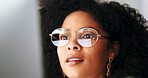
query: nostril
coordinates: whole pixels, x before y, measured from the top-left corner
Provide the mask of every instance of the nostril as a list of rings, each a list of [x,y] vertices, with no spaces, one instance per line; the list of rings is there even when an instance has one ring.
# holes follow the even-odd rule
[[[68,49],[69,50],[71,50],[69,46]]]
[[[78,49],[78,47],[74,47],[74,49]]]
[[[78,47],[74,47],[72,48],[68,47],[68,50],[77,49],[78,49]]]

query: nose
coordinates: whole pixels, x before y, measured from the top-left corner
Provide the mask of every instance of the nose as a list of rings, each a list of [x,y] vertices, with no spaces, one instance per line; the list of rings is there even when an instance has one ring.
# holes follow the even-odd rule
[[[76,45],[76,47],[68,47],[68,50],[70,50],[74,49],[78,50],[79,49]]]
[[[67,45],[67,49],[70,50],[81,50],[81,44],[80,46],[76,39],[74,40],[70,40],[68,44]]]

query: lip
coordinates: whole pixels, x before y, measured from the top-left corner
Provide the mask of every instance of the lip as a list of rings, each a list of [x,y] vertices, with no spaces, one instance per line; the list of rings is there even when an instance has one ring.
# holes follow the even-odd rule
[[[76,65],[81,63],[85,60],[81,59],[83,58],[77,55],[71,55],[66,58],[66,63],[69,65]],[[71,59],[78,59],[80,60],[75,60],[69,61]]]

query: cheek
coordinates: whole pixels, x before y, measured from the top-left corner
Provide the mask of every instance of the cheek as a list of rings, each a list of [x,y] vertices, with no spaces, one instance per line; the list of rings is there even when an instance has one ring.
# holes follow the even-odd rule
[[[63,57],[62,57],[64,53],[63,54],[63,49],[62,48],[58,48],[57,46],[57,52],[60,63],[62,61]]]
[[[104,60],[100,58],[106,58],[107,55],[108,57],[108,53],[107,46],[103,44],[101,46],[101,44],[98,46],[94,46],[94,48],[93,48],[89,51],[93,51],[89,53],[95,57],[93,58],[99,58],[99,60]]]
[[[65,48],[59,47],[57,48],[57,52],[60,64],[62,69],[66,68],[64,66],[66,54],[66,51],[63,49]]]
[[[101,71],[102,69],[102,72],[106,64],[108,57],[108,52],[107,45],[105,44],[100,44],[102,43],[98,44],[98,47],[97,44],[88,49],[87,48],[87,52],[85,56],[87,56],[89,64],[90,64],[92,70],[93,68],[94,70],[97,69],[96,71],[99,70]]]
[[[89,54],[91,56],[88,56],[93,58],[91,59],[94,65],[94,63],[97,64],[99,65],[97,66],[102,65],[99,67],[102,67],[106,62],[106,60],[108,56],[108,52],[107,51],[102,49],[98,50],[98,48],[96,49],[90,50],[93,52]]]

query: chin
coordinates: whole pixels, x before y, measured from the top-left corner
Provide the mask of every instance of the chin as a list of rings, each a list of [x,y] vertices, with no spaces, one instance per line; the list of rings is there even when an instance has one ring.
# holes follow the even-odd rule
[[[87,74],[81,71],[77,72],[79,71],[74,71],[72,72],[68,72],[66,75],[67,77],[72,78],[87,78],[85,77],[86,75]]]

